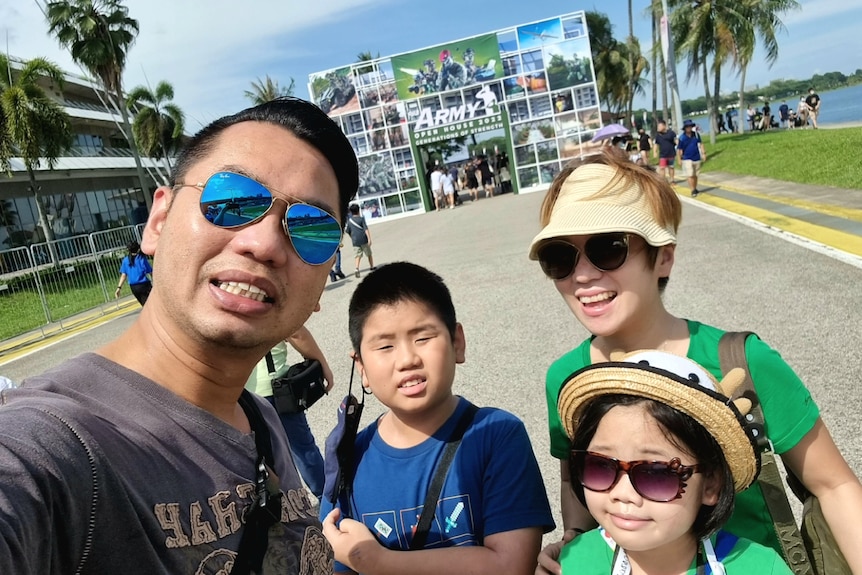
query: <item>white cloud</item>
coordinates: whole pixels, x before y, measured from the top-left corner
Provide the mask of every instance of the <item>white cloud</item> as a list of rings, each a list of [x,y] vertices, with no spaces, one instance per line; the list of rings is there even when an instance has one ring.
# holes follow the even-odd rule
[[[862,13],[862,6],[858,3],[846,0],[800,0],[801,9],[788,13],[781,21],[788,26],[800,23],[809,23],[826,18],[856,12],[857,14]]]
[[[239,2],[233,0],[183,1],[159,0],[127,0],[130,16],[140,21],[140,34],[129,53],[124,82],[126,87],[166,80],[174,84],[177,103],[187,112],[189,131],[224,114],[234,112],[248,104],[242,93],[256,77],[284,68],[285,64],[309,55],[308,46],[291,46],[291,37],[298,33],[316,29],[325,32],[327,22],[349,18],[358,11],[383,4],[390,0],[259,0]],[[80,72],[69,56],[47,32],[47,25],[36,0],[0,0],[0,42],[8,43],[8,50],[14,56],[25,59],[44,56],[71,72]],[[307,78],[294,76],[301,90]],[[288,74],[277,78],[283,83],[288,81]]]

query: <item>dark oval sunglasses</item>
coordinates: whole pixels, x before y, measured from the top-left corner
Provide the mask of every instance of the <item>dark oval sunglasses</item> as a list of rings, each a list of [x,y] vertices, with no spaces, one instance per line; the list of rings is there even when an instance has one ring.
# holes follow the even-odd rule
[[[656,502],[667,502],[680,498],[685,491],[686,481],[695,473],[699,472],[698,465],[687,466],[681,464],[680,458],[673,458],[670,462],[644,460],[626,462],[597,453],[584,450],[572,450],[570,461],[571,476],[577,479],[584,488],[596,492],[608,492],[617,484],[621,471],[627,474],[635,491],[645,499]]]
[[[588,261],[597,269],[604,272],[612,271],[621,267],[625,262],[629,253],[629,233],[615,232],[595,235],[591,237],[585,242],[583,252]],[[538,260],[543,271],[549,278],[556,280],[565,279],[573,273],[580,256],[580,250],[568,241],[556,239],[542,244],[537,251]]]
[[[200,211],[208,222],[218,227],[228,229],[241,227],[258,221],[266,215],[277,199],[288,204],[282,224],[298,256],[308,265],[321,265],[334,256],[341,242],[342,230],[338,220],[330,213],[320,208],[301,201],[292,203],[274,197],[270,190],[256,180],[240,174],[224,171],[215,173],[203,183],[178,183],[173,188],[192,187],[201,190]]]

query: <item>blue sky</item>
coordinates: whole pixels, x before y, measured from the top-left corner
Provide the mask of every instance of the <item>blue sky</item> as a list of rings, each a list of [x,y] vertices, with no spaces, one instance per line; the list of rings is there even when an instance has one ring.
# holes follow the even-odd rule
[[[608,13],[618,39],[627,35],[627,1],[619,0],[581,2],[568,0],[499,0],[492,2],[449,0],[426,2],[399,0],[249,0],[240,3],[234,0],[127,0],[131,16],[139,20],[141,33],[129,54],[125,87],[167,80],[175,86],[177,102],[187,114],[189,132],[214,119],[249,105],[243,94],[253,79],[268,74],[285,85],[291,76],[297,80],[297,95],[307,97],[307,74],[353,62],[360,51],[386,56],[574,11],[595,9]],[[779,35],[780,57],[770,70],[759,53],[747,75],[746,85],[764,84],[774,78],[806,78],[815,73],[837,70],[848,74],[862,67],[862,45],[857,26],[862,19],[862,3],[851,0],[801,0],[802,9],[785,17],[787,31]],[[71,71],[78,71],[66,52],[49,36],[37,0],[0,0],[0,40],[14,56],[27,59],[43,55]],[[644,13],[648,0],[634,0],[635,33],[645,45],[650,41],[650,23]],[[681,84],[682,98],[701,96],[701,83]],[[729,90],[738,89],[739,79],[726,74],[722,84]],[[646,107],[645,97],[638,102]]]

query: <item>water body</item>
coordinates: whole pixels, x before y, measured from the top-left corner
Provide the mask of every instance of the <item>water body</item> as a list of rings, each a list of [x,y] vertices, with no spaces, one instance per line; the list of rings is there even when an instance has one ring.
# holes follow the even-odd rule
[[[818,92],[822,100],[820,114],[818,121],[818,125],[831,124],[838,124],[852,122],[862,122],[862,84],[859,84],[827,92]],[[795,109],[799,102],[798,97],[784,100],[779,99],[769,102],[773,115],[778,116],[778,107],[785,101],[791,109]],[[694,119],[704,133],[709,133],[709,123],[705,115]],[[756,108],[762,107],[762,102],[754,102]],[[733,120],[736,125],[739,116],[735,116]],[[744,122],[744,113],[742,117]]]

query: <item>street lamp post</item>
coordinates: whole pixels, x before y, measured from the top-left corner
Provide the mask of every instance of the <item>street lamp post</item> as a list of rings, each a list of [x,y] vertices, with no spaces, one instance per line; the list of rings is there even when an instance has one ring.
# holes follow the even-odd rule
[[[660,30],[662,49],[665,62],[665,68],[668,82],[672,96],[673,106],[673,118],[674,126],[678,131],[682,123],[682,113],[677,78],[673,41],[670,29],[669,10],[667,0],[662,0],[662,7],[663,13],[660,23]]]

